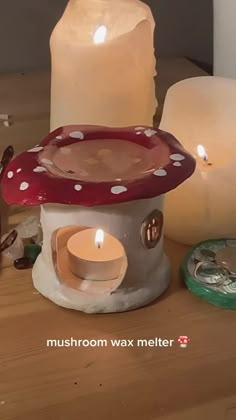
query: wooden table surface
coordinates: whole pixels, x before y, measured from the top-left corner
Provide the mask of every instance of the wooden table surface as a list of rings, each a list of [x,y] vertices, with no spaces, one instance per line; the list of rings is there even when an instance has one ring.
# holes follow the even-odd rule
[[[172,283],[167,293],[154,304],[142,309],[128,313],[105,315],[88,315],[60,308],[40,296],[32,287],[31,271],[15,271],[9,262],[5,260],[0,276],[0,420],[92,420],[97,418],[119,420],[181,420],[236,420],[236,338],[235,331],[236,323],[235,312],[223,310],[210,305],[189,293],[179,276],[179,266],[188,248],[166,240],[166,250],[171,259],[173,270]],[[0,113],[12,114],[13,124],[10,128],[0,127],[0,149],[11,143],[19,152],[38,142],[47,133],[49,126],[49,75],[46,71],[27,74],[0,75]],[[157,337],[176,340],[174,346],[169,348],[139,348],[135,346],[126,348],[47,348],[46,339],[66,339],[71,337],[78,339],[151,339]],[[170,60],[160,60],[158,89],[159,105],[158,120],[167,88],[178,80],[204,74],[200,69],[183,59]],[[11,208],[10,222],[12,226],[32,213],[32,209]],[[180,349],[177,343],[178,335],[189,335],[192,344],[186,349]]]

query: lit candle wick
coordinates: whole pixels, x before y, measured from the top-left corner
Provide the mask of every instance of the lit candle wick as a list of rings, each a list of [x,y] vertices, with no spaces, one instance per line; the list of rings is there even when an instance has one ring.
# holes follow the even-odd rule
[[[93,39],[95,45],[96,44],[101,44],[105,42],[107,34],[107,27],[103,25],[101,25],[95,32]]]
[[[199,157],[203,159],[204,163],[207,165],[211,165],[213,164],[209,163],[209,159],[208,155],[204,146],[200,145],[198,145],[197,150]]]
[[[103,245],[104,241],[104,231],[100,229],[96,232],[95,240],[95,244],[98,249],[101,249]]]

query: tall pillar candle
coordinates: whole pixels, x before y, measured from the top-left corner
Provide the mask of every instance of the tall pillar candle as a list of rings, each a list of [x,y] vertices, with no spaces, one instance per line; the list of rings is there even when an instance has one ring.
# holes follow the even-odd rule
[[[154,52],[153,38],[155,23],[151,12],[148,6],[139,0],[70,0],[64,13],[54,30],[50,40],[52,63],[51,105],[51,130],[63,125],[78,124],[87,124],[120,127],[138,125],[152,125],[157,103],[155,95],[155,85],[154,78],[156,74],[155,68],[156,64]]]

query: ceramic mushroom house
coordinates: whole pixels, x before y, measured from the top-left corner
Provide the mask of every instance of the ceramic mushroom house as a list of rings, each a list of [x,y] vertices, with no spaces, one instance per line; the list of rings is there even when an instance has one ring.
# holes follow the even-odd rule
[[[164,194],[179,185],[193,173],[195,168],[195,161],[172,135],[159,130],[154,130],[148,127],[108,128],[93,126],[67,126],[58,129],[50,134],[42,143],[15,158],[10,165],[3,181],[3,192],[6,203],[31,206],[41,206],[41,222],[44,236],[42,253],[38,258],[33,270],[33,281],[36,288],[40,293],[60,306],[90,313],[126,311],[143,306],[160,296],[167,287],[170,279],[170,269],[168,260],[163,251],[163,204]]]

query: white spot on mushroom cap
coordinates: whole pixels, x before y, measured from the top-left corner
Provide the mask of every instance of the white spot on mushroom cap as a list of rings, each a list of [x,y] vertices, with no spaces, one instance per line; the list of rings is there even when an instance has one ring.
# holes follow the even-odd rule
[[[13,178],[14,174],[13,171],[9,171],[7,175],[9,179]]]
[[[51,160],[44,158],[42,159],[42,163],[50,165],[53,165],[53,162]]]
[[[80,131],[75,131],[71,133],[70,132],[70,137],[72,138],[79,139],[83,140],[84,138],[84,134]]]
[[[33,172],[38,173],[47,172],[46,168],[45,168],[41,166],[37,166],[37,167],[33,169]]]
[[[181,167],[183,165],[181,163],[177,161],[178,162],[173,163],[173,166],[177,167]]]
[[[35,147],[31,149],[28,150],[28,152],[38,152],[43,150],[43,147],[39,146],[40,147]]]
[[[19,173],[22,171],[22,168],[19,168],[19,170],[18,168],[16,172]]]
[[[81,186],[83,185],[77,184],[74,186],[74,188],[77,192],[81,191],[83,187]]]
[[[145,127],[137,127],[136,126],[135,131],[145,130]]]
[[[154,175],[159,177],[163,177],[167,175],[167,171],[163,169],[159,169],[157,170],[153,173]]]
[[[185,157],[183,155],[179,154],[172,154],[170,157],[171,160],[177,161],[181,161],[185,159]]]
[[[141,135],[142,133],[143,132],[140,131],[136,132],[136,135]]]
[[[114,186],[116,187],[112,187],[111,190],[112,194],[114,194],[118,195],[127,191],[127,188],[123,186]]]
[[[44,200],[44,196],[40,195],[38,195],[38,200],[40,201]]]
[[[157,134],[157,131],[150,129],[148,129],[144,131],[144,134],[148,137],[150,138],[151,137],[156,134]]]
[[[26,182],[22,182],[20,186],[20,190],[22,191],[26,191],[29,187],[29,183]]]
[[[59,135],[57,136],[56,137],[57,140],[62,140],[64,138],[60,135]]]

